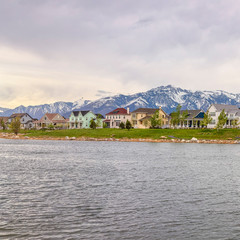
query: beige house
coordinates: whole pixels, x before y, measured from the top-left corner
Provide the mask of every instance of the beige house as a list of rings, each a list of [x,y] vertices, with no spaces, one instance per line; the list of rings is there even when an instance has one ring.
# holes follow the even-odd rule
[[[151,124],[150,122],[151,118],[156,112],[157,111],[159,111],[159,117],[162,121],[162,127],[167,127],[169,123],[169,116],[160,106],[159,109],[155,108],[141,108],[137,109],[132,112],[131,113],[131,119],[132,125],[134,128],[138,128],[143,129],[150,128]]]
[[[65,119],[64,117],[57,113],[47,113],[43,115],[43,117],[39,120],[34,122],[35,126],[36,129],[45,128],[49,127],[49,125],[53,125],[56,128],[68,128],[68,119]]]

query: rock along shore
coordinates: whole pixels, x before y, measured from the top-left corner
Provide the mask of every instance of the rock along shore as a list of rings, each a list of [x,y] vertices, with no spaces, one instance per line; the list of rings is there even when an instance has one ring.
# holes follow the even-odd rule
[[[240,140],[204,140],[202,139],[200,140],[196,138],[192,138],[191,140],[179,139],[173,138],[175,139],[167,139],[167,137],[163,136],[161,138],[157,139],[153,139],[145,138],[146,139],[138,138],[113,138],[115,137],[107,138],[102,138],[82,137],[78,137],[80,138],[74,137],[67,137],[69,136],[63,137],[29,137],[23,134],[20,134],[16,135],[12,133],[0,133],[0,138],[9,139],[14,139],[35,140],[57,140],[78,141],[106,141],[127,142],[150,142],[171,143],[191,143],[212,144],[240,144]]]

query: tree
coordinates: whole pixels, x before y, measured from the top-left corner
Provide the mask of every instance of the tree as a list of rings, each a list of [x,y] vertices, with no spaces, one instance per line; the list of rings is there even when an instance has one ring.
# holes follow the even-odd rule
[[[177,107],[176,106],[176,111],[172,112],[171,114],[171,118],[170,122],[172,126],[173,124],[174,128],[176,125],[180,125],[181,122],[181,126],[182,125],[187,117],[188,113],[189,112],[185,111],[181,114],[181,109],[182,107],[179,103]]]
[[[182,114],[180,113],[180,109],[179,111],[179,120],[181,127],[185,124],[184,123],[188,116],[188,111],[187,110],[182,112]]]
[[[213,119],[212,118],[209,113],[209,111],[207,111],[204,115],[204,116],[203,120],[201,124],[202,124],[202,126],[206,128],[208,124],[210,124]]]
[[[152,116],[150,119],[151,128],[157,128],[162,126],[162,120],[159,116],[159,110],[157,110]]]
[[[224,109],[223,109],[218,118],[217,129],[223,128],[223,127],[226,123],[228,118],[227,117],[225,112]]]
[[[126,129],[130,130],[132,127],[132,126],[129,120],[127,120],[126,123]]]
[[[239,124],[239,119],[234,119],[232,122],[232,124],[233,128],[237,127],[240,123]]]
[[[122,121],[119,126],[119,128],[124,129],[125,127],[125,125]]]
[[[54,129],[54,125],[52,123],[48,125],[48,129],[53,130]]]
[[[90,128],[95,129],[96,129],[97,125],[95,121],[92,119],[91,118],[90,124]]]
[[[2,118],[0,122],[0,126],[1,126],[3,130],[6,130],[6,126],[7,127],[3,119]]]
[[[100,114],[97,114],[96,123],[96,127],[102,127],[102,118]]]
[[[103,122],[103,128],[107,128],[107,123]]]
[[[21,124],[20,119],[19,117],[15,117],[17,118],[13,118],[11,124],[10,125],[10,129],[17,135],[20,131]]]

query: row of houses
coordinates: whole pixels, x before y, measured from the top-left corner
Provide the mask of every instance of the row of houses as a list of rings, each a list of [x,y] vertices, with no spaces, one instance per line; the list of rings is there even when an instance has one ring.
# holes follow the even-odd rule
[[[47,113],[43,115],[41,119],[35,119],[26,113],[21,113],[13,114],[9,117],[0,117],[0,121],[3,121],[9,125],[14,118],[19,117],[21,124],[21,128],[26,129],[37,128],[35,129],[48,128],[50,125],[55,128],[65,128],[73,129],[90,128],[91,120],[93,120],[98,123],[97,126],[101,128],[104,125],[109,128],[119,128],[121,122],[126,123],[128,119],[131,123],[133,128],[145,129],[151,126],[150,120],[154,114],[158,113],[158,117],[162,120],[161,128],[166,128],[171,127],[171,114],[167,114],[160,106],[158,109],[154,108],[140,108],[130,112],[128,108],[118,108],[106,114],[105,118],[100,114],[95,114],[91,111],[72,111],[68,120],[57,113]],[[208,113],[212,119],[211,123],[206,127],[211,128],[215,128],[218,122],[218,118],[223,109],[226,112],[227,120],[224,127],[232,128],[240,119],[240,109],[234,105],[212,104],[208,109]],[[202,110],[187,110],[187,114],[183,122],[174,127],[189,128],[199,128],[202,126],[201,122],[203,121],[205,112]],[[181,110],[179,114],[183,114],[184,110]]]

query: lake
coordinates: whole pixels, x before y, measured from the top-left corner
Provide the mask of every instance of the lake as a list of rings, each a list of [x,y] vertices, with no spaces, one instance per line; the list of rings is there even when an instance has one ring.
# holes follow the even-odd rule
[[[112,240],[131,239],[137,240],[142,239],[195,239],[240,239],[240,145],[152,143],[53,141],[10,140],[0,139],[0,239],[108,239]]]

